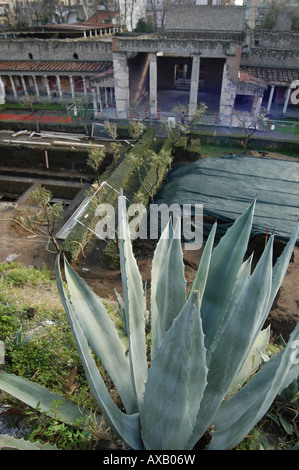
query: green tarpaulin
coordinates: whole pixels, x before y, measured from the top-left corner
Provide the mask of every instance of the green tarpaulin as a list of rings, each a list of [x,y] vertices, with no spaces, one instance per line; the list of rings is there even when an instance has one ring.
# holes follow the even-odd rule
[[[299,216],[299,162],[260,157],[238,155],[240,156],[227,156],[219,158],[207,158],[188,164],[180,165],[170,172],[163,187],[156,196],[154,203],[170,205],[177,202],[179,205],[199,203],[203,204],[204,220],[208,216],[219,220],[217,236],[221,236],[238,216],[242,214],[254,198],[257,196],[257,201],[253,224],[252,235],[263,234],[275,228],[275,238],[286,241],[291,236]],[[208,234],[211,228],[211,223],[204,223],[204,235]]]

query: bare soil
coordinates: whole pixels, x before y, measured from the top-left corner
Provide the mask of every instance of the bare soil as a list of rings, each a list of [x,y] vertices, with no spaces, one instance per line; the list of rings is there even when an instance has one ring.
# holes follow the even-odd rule
[[[44,236],[37,235],[25,230],[15,221],[15,205],[10,203],[0,203],[0,261],[15,261],[25,265],[40,268],[45,264],[50,270],[54,269],[55,256],[53,247]],[[296,247],[286,275],[275,301],[267,322],[271,322],[272,337],[273,341],[278,341],[281,334],[286,341],[299,319],[299,247]],[[101,254],[104,246],[102,241],[94,240],[85,249],[84,254],[74,267],[78,272],[100,297],[115,300],[114,288],[122,293],[121,276],[119,270],[112,270],[104,264]],[[134,250],[143,281],[148,281],[148,291],[150,287],[151,264],[156,241],[144,241],[135,242]],[[185,275],[188,286],[192,282],[195,276],[200,259],[202,250],[184,252]],[[265,244],[265,239],[252,239],[249,248],[249,252],[254,251],[257,260]],[[277,154],[256,152],[255,155],[267,158],[282,158],[292,160],[292,158]],[[279,256],[284,244],[277,242],[275,246],[275,257]]]

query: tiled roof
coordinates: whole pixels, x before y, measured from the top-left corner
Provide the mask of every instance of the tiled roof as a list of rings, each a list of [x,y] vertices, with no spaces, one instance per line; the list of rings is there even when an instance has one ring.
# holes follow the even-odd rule
[[[84,31],[85,30],[96,30],[106,28],[110,28],[118,26],[112,23],[106,24],[108,23],[83,22],[85,23],[65,24],[58,24],[44,25],[43,28],[46,29],[54,29],[67,30],[71,30],[75,31],[80,30]]]
[[[254,84],[252,85],[259,86],[265,88],[267,88],[267,86],[264,80],[260,77],[255,76],[254,74],[244,70],[240,70],[240,72],[239,81],[243,83]]]
[[[30,60],[20,61],[16,61],[2,60],[0,63],[0,73],[7,72],[15,72],[19,73],[24,72],[40,72],[44,73],[49,72],[84,73],[94,73],[99,74],[107,72],[108,70],[112,68],[112,61],[41,61]]]
[[[299,69],[274,68],[251,66],[242,66],[241,68],[242,72],[245,72],[255,76],[256,77],[262,79],[266,82],[276,84],[274,83],[280,84],[278,83],[285,84],[291,84],[292,81],[299,79]]]

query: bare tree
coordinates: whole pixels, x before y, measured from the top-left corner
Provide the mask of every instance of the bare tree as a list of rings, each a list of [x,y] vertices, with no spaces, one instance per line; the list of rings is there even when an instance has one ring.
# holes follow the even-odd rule
[[[35,189],[31,194],[31,201],[36,207],[36,209],[27,210],[29,208],[18,208],[17,215],[17,221],[20,221],[23,226],[35,232],[38,232],[45,236],[48,240],[52,242],[57,252],[60,252],[60,247],[56,238],[55,233],[57,222],[61,219],[64,208],[62,203],[51,204],[52,194],[49,190],[42,186]]]
[[[36,126],[36,132],[40,132],[40,121],[45,112],[46,112],[51,101],[49,99],[43,100],[41,100],[39,96],[35,95],[29,95],[27,94],[23,96],[17,101],[24,107],[29,107],[30,111],[34,118]],[[35,106],[38,105],[39,107]]]
[[[266,121],[266,116],[264,112],[262,112],[258,115],[251,115],[247,112],[238,111],[234,110],[234,115],[237,119],[238,124],[240,128],[242,128],[244,136],[243,145],[244,150],[246,150],[250,139],[257,130],[263,129],[263,125]]]
[[[30,10],[31,15],[35,20],[37,25],[41,25],[43,23],[43,19],[49,14],[49,7],[48,3],[44,0],[32,0],[29,5],[31,12]]]

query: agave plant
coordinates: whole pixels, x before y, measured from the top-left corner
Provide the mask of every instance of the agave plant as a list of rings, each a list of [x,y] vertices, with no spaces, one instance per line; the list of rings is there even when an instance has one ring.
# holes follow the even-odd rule
[[[263,326],[285,274],[298,236],[299,224],[273,269],[272,264],[273,234],[269,239],[257,266],[252,272],[251,265],[252,257],[244,261],[251,230],[255,204],[255,200],[236,221],[214,249],[216,223],[213,227],[206,243],[195,280],[187,293],[180,236],[180,224],[168,224],[161,236],[153,256],[150,301],[150,334],[147,338],[148,320],[145,290],[131,244],[124,196],[119,197],[120,255],[123,297],[116,291],[122,323],[121,328],[113,322],[100,299],[65,260],[64,267],[67,285],[67,292],[63,284],[59,257],[56,261],[56,277],[59,291],[89,383],[108,425],[133,449],[164,450],[191,450],[208,429],[214,429],[208,449],[233,449],[265,414],[276,396],[299,376],[299,364],[294,360],[294,347],[299,341],[299,325],[295,328],[288,342],[280,352],[270,357],[264,355],[269,336],[269,329],[263,331]],[[35,384],[1,372],[0,377],[0,388],[32,405],[38,401],[41,410],[45,412],[56,396]],[[87,413],[64,399],[60,401],[59,417],[73,423],[79,418],[85,420]],[[123,406],[119,408],[111,397],[93,356],[98,357],[116,387]]]

